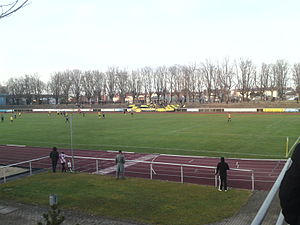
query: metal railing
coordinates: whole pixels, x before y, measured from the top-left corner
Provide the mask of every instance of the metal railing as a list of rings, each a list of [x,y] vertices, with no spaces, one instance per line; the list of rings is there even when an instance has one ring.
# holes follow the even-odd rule
[[[149,166],[149,172],[148,172],[150,179],[153,179],[153,175],[156,175],[153,165],[166,166],[171,166],[180,167],[180,182],[184,184],[184,169],[182,168],[202,168],[209,169],[213,170],[213,176],[215,187],[217,187],[218,183],[217,175],[215,175],[216,171],[216,167],[212,166],[206,166],[187,164],[172,163],[160,162],[149,161],[133,160],[126,160],[126,164],[131,163],[128,167],[138,163],[148,164]],[[99,169],[100,161],[115,161],[115,159],[107,158],[88,157],[80,156],[74,156],[75,159],[94,160],[95,160],[95,173],[100,173],[101,170]],[[246,172],[251,173],[251,190],[254,191],[255,187],[254,171],[253,170],[243,169],[232,168],[231,171],[235,171]],[[68,156],[66,156],[70,158],[72,157]]]
[[[263,221],[274,198],[278,191],[282,180],[284,176],[286,171],[289,167],[291,164],[292,160],[289,158],[285,164],[278,177],[268,194],[262,205],[259,210],[252,222],[251,225],[258,225],[262,224]],[[278,217],[276,225],[281,225],[285,222],[284,221],[282,214],[280,213],[279,217]]]
[[[5,184],[7,180],[7,176],[6,172],[7,168],[9,168],[25,164],[27,164],[28,162],[29,172],[30,177],[32,174],[32,162],[39,161],[44,159],[49,158],[49,156],[45,156],[43,157],[42,157],[34,159],[29,160],[16,163],[10,164],[5,166],[1,166],[0,168],[0,172],[2,169],[3,181]]]

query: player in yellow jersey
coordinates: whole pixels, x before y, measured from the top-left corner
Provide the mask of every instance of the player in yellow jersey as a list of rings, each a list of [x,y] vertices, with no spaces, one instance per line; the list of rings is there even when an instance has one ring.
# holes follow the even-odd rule
[[[228,112],[227,117],[228,118],[227,122],[231,122],[231,114],[229,113]]]

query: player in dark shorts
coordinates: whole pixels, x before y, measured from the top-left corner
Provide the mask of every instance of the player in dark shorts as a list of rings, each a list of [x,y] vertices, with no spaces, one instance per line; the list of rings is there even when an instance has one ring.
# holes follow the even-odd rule
[[[228,118],[227,122],[231,122],[231,114],[229,112],[227,116]]]

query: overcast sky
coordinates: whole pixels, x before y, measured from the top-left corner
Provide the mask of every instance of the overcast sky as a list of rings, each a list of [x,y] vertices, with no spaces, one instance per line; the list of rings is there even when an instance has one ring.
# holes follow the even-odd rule
[[[233,59],[245,58],[253,60],[257,65],[262,62],[271,63],[279,59],[285,59],[291,64],[299,62],[300,44],[300,0],[295,0],[127,0],[31,0],[30,5],[10,16],[0,20],[0,82],[7,81],[9,77],[14,77],[37,73],[46,82],[52,73],[68,69],[97,69],[104,71],[110,66],[118,66],[122,68],[132,69],[147,66],[186,64],[204,61],[205,59],[220,60],[224,57],[229,57]]]

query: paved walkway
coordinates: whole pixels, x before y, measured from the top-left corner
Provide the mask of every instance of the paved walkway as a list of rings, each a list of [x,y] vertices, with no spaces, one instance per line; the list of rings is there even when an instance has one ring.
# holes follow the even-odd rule
[[[39,222],[44,222],[42,214],[47,212],[49,208],[35,205],[30,205],[18,203],[12,201],[8,201],[0,200],[0,225],[35,225]],[[223,221],[211,224],[209,225],[249,225],[255,216],[266,196],[268,192],[262,191],[255,191],[249,200],[241,209],[236,215]],[[64,215],[66,219],[65,220],[64,225],[73,225],[78,224],[83,225],[142,225],[140,224],[128,221],[119,221],[101,217],[97,216],[93,216],[70,211],[62,211],[62,215]],[[263,224],[275,224],[280,210],[279,206],[278,199],[275,199],[274,205],[271,209]],[[201,218],[198,219],[201,221]]]

